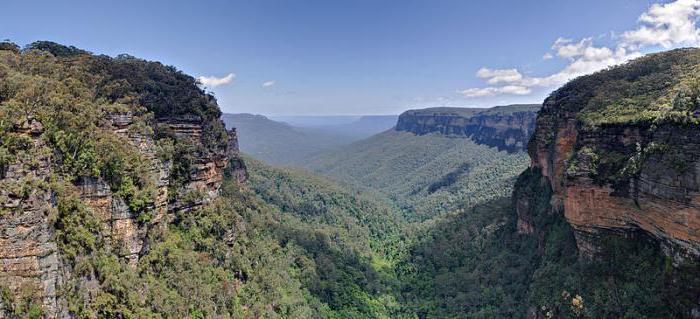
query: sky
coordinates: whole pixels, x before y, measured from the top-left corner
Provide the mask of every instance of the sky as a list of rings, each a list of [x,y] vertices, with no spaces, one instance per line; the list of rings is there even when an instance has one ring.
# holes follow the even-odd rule
[[[541,103],[549,93],[572,78],[632,59],[646,53],[700,44],[700,32],[696,25],[700,15],[700,0],[655,1],[639,0],[540,1],[504,0],[478,1],[456,0],[305,0],[193,1],[162,0],[154,1],[59,1],[3,0],[0,38],[10,40],[23,46],[37,40],[47,40],[78,47],[99,54],[115,55],[125,53],[149,60],[158,60],[199,78],[206,90],[215,93],[223,112],[274,115],[347,115],[398,114],[406,109],[438,106],[485,107],[515,103]]]

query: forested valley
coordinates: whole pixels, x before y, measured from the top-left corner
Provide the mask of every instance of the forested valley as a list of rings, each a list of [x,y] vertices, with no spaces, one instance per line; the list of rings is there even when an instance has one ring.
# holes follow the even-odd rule
[[[125,55],[113,58],[50,42],[36,42],[23,49],[8,41],[0,44],[0,238],[0,318],[74,317],[79,318],[688,318],[699,300],[698,265],[690,258],[680,262],[668,255],[653,236],[642,232],[600,234],[595,258],[582,258],[576,230],[561,211],[551,208],[560,191],[559,185],[547,182],[540,166],[532,166],[524,145],[512,128],[486,133],[505,134],[504,142],[476,138],[472,131],[422,134],[392,129],[340,149],[312,155],[300,168],[274,167],[237,151],[238,132],[225,129],[215,97],[201,88],[195,79],[175,68]],[[678,73],[679,82],[667,73],[700,66],[697,49],[650,57],[574,82],[553,94],[546,104],[586,97],[583,118],[602,131],[599,114],[617,114],[610,125],[630,122],[695,128],[698,90],[692,73]],[[568,169],[572,177],[583,168],[596,168],[602,183],[638,176],[633,166],[653,157],[654,146],[645,143],[645,148],[590,162],[596,150],[582,149]],[[670,112],[663,107],[634,115],[621,111],[620,103],[635,102],[595,86],[602,82],[630,86],[623,92],[634,97],[643,85],[654,88],[659,95],[639,97],[642,101],[671,96]],[[510,109],[505,113],[485,111],[465,117],[481,129],[481,116],[493,116],[512,124],[511,117],[523,115]],[[550,105],[538,115],[538,122],[558,116]],[[555,135],[537,131],[534,140],[552,144]],[[535,111],[530,110],[523,123],[535,124]],[[669,87],[682,88],[683,95],[672,96]],[[654,67],[660,64],[679,64],[679,68]]]

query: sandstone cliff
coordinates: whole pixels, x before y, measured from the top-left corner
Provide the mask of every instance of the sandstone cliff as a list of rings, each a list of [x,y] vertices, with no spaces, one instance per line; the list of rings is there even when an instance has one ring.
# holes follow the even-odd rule
[[[150,232],[167,226],[176,214],[198,209],[218,196],[225,172],[242,183],[246,177],[245,166],[238,154],[236,130],[225,131],[215,102],[196,86],[194,79],[156,63],[133,59],[121,60],[89,55],[82,51],[77,58],[61,59],[48,56],[48,66],[61,69],[65,64],[78,69],[84,66],[105,68],[111,73],[100,82],[90,82],[92,74],[81,74],[93,91],[111,89],[118,85],[128,92],[106,92],[96,99],[92,93],[75,100],[81,107],[63,114],[65,106],[45,96],[58,93],[66,75],[50,73],[17,84],[19,94],[0,96],[4,108],[1,112],[0,175],[0,288],[7,289],[16,297],[28,297],[43,305],[43,316],[50,318],[70,316],[65,304],[65,283],[72,278],[71,252],[61,245],[65,233],[60,233],[70,219],[80,218],[80,209],[85,208],[89,217],[97,220],[99,230],[85,236],[96,236],[106,249],[133,267],[148,250],[147,239]],[[0,74],[21,74],[25,71],[14,60],[33,59],[46,53],[0,51],[0,55],[9,66],[0,63]],[[27,94],[47,105],[40,108],[21,103],[20,94]],[[31,86],[38,81],[45,81],[53,90],[36,90]],[[179,88],[162,78],[164,74],[184,82]],[[169,86],[151,96],[148,90],[158,85]],[[145,80],[137,78],[139,67],[144,68]],[[77,283],[84,286],[95,285],[87,278]],[[11,77],[0,77],[0,86],[7,84]],[[134,169],[131,177],[118,170]],[[148,83],[148,88],[139,87],[139,80]],[[174,90],[171,96],[162,96],[167,89]],[[0,319],[4,308],[0,299]],[[79,202],[73,203],[65,199],[76,198]],[[154,77],[147,72],[162,72]],[[169,104],[180,99],[182,104]]]
[[[217,196],[226,168],[241,182],[246,178],[245,167],[238,155],[235,130],[229,132],[230,140],[229,146],[215,152],[199,154],[185,183],[177,188],[172,188],[170,177],[172,165],[170,161],[163,161],[156,156],[154,137],[128,133],[128,126],[132,124],[129,113],[112,117],[113,131],[141,151],[149,169],[146,173],[156,186],[157,194],[149,204],[155,213],[153,222],[146,224],[138,220],[138,212],[132,211],[122,198],[118,197],[106,182],[100,178],[82,177],[75,182],[75,186],[84,202],[101,221],[106,242],[116,254],[135,267],[140,255],[145,253],[144,242],[150,228],[165,226],[175,211],[197,209]],[[56,293],[63,280],[69,275],[61,261],[55,240],[52,217],[56,208],[55,195],[48,185],[52,169],[51,154],[30,152],[9,166],[0,182],[0,200],[2,207],[0,218],[0,276],[10,289],[18,293],[23,289],[33,290],[42,301],[48,317],[56,316],[60,310]],[[179,139],[190,139],[196,144],[201,144],[199,138],[203,125],[200,119],[171,119],[157,122],[173,130]],[[18,132],[29,137],[34,145],[31,150],[43,150],[41,124],[33,120],[31,124],[18,128]],[[29,190],[20,186],[27,183],[44,186]],[[196,192],[198,196],[186,197],[191,192]],[[174,190],[179,196],[170,195]]]
[[[397,125],[395,130],[412,132],[418,135],[430,134],[434,132],[450,136],[462,136],[472,138],[475,142],[511,152],[524,150],[528,140],[534,130],[536,113],[540,105],[510,105],[508,106],[499,106],[492,108],[430,108],[418,110],[409,110],[400,115]]]
[[[518,229],[522,234],[542,231],[534,221],[537,214],[562,214],[573,228],[580,254],[585,257],[595,257],[601,248],[598,239],[605,234],[619,234],[629,237],[640,232],[655,239],[667,255],[672,256],[675,262],[700,258],[700,132],[698,92],[695,81],[700,63],[700,49],[684,49],[651,55],[620,66],[572,81],[547,98],[538,116],[535,132],[528,146],[532,166],[528,173],[540,176],[540,187],[551,191],[548,207],[539,206],[538,211],[533,209],[541,195],[526,191],[527,185],[516,185],[514,200],[518,215]]]

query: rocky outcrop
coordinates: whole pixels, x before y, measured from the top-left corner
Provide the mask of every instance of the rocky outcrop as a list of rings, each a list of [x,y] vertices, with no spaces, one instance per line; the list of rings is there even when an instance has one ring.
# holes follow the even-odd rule
[[[229,141],[223,148],[205,149],[201,144],[206,123],[197,117],[170,118],[156,121],[155,126],[165,126],[177,140],[188,140],[199,148],[187,179],[179,188],[173,188],[171,184],[172,162],[158,157],[155,135],[139,133],[131,127],[134,123],[133,115],[126,113],[110,115],[107,127],[138,151],[147,168],[145,174],[155,188],[155,194],[147,209],[153,213],[153,218],[148,224],[138,220],[138,212],[131,211],[126,202],[115,193],[105,181],[97,177],[81,177],[73,184],[81,199],[102,222],[102,233],[109,249],[135,267],[139,259],[146,251],[145,241],[150,228],[165,226],[175,212],[185,212],[199,208],[217,197],[224,177],[225,170],[240,182],[246,179],[245,166],[239,156],[235,130],[228,132]],[[16,133],[26,138],[29,143],[25,152],[20,152],[17,159],[5,169],[0,180],[0,280],[15,294],[26,293],[43,302],[45,315],[50,318],[63,316],[56,292],[67,275],[55,240],[53,218],[57,209],[49,179],[56,167],[50,149],[45,145],[41,123],[32,121],[19,126]],[[184,196],[194,192],[196,196]]]
[[[168,224],[214,200],[218,195],[226,172],[241,182],[245,180],[245,167],[238,154],[235,132],[225,130],[215,98],[201,87],[195,78],[179,71],[174,67],[125,55],[113,58],[50,42],[43,41],[29,45],[26,51],[13,44],[0,45],[0,83],[14,89],[0,95],[0,277],[0,318],[26,311],[19,306],[30,300],[32,305],[43,304],[43,316],[48,318],[77,316],[67,310],[92,302],[104,287],[95,265],[114,256],[133,268],[149,250],[148,240],[155,239]]]
[[[240,183],[242,183],[246,181],[248,177],[246,167],[244,162],[240,156],[240,151],[239,146],[237,128],[232,128],[228,131],[229,139],[229,150],[231,151],[231,155],[229,161],[228,166],[226,171],[237,181]]]
[[[222,149],[211,149],[199,152],[194,158],[189,174],[183,186],[177,190],[177,194],[173,194],[169,209],[177,211],[187,211],[198,208],[214,199],[218,194],[224,175],[224,170],[231,159],[238,156],[237,141],[231,141]],[[188,140],[195,145],[199,144],[206,124],[198,117],[192,116],[165,119],[159,122],[160,126],[178,139]],[[229,131],[227,136],[236,138],[234,131]],[[188,196],[188,194],[196,194],[196,196]]]
[[[682,60],[678,58],[693,51],[672,51],[664,54],[643,59],[621,67],[573,81],[552,94],[545,102],[537,118],[536,130],[529,144],[528,151],[531,158],[531,169],[541,174],[542,181],[552,192],[548,209],[563,214],[573,229],[581,257],[594,258],[601,250],[599,239],[608,234],[620,234],[628,237],[640,232],[656,240],[666,254],[676,262],[700,259],[700,119],[697,112],[669,108],[657,110],[656,100],[644,110],[630,112],[623,110],[607,111],[593,102],[606,101],[609,108],[619,107],[616,101],[624,91],[628,102],[641,90],[616,90],[613,97],[607,97],[606,81],[629,81],[640,78],[662,87],[653,87],[661,100],[667,91],[678,97],[671,81],[661,83],[651,82],[669,67],[657,69],[648,67],[646,59],[656,59],[653,65],[662,65],[667,57],[671,64]],[[522,233],[532,233],[538,231],[533,223],[532,198],[517,189],[516,185],[514,201],[518,215],[518,230]],[[635,79],[629,76],[626,70],[634,70]],[[644,87],[649,93],[651,85],[643,82]],[[677,101],[670,105],[677,109],[681,103]],[[633,87],[638,82],[626,82]],[[622,111],[630,115],[619,116]],[[637,116],[645,112],[652,115]]]
[[[553,193],[551,204],[553,209],[563,211],[564,215],[575,231],[580,252],[585,256],[594,257],[599,249],[595,241],[602,232],[632,233],[641,230],[657,239],[667,253],[677,260],[700,257],[700,162],[699,127],[682,127],[668,125],[651,130],[648,125],[607,125],[595,130],[588,130],[579,126],[575,119],[544,116],[538,122],[544,127],[553,127],[555,133],[540,131],[539,126],[531,148],[532,166],[539,168],[552,187]],[[549,146],[542,142],[548,138],[553,139]]]
[[[42,304],[46,312],[56,314],[58,307],[56,296],[58,287],[62,281],[62,268],[57,245],[54,241],[54,230],[49,217],[55,214],[55,204],[52,192],[47,188],[51,167],[51,154],[45,151],[44,142],[40,137],[42,130],[41,123],[31,120],[19,126],[16,133],[27,141],[26,152],[19,154],[16,160],[5,169],[4,178],[0,179],[0,282],[18,295],[31,295]]]
[[[396,128],[399,131],[407,131],[419,135],[438,133],[450,136],[462,136],[472,138],[476,143],[488,145],[505,151],[512,152],[524,150],[528,140],[534,130],[536,113],[540,105],[509,105],[485,109],[481,108],[432,108],[417,110],[409,110],[400,115]]]

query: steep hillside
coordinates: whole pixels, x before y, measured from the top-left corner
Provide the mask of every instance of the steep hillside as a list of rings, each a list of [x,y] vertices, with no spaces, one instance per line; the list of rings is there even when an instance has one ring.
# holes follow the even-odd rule
[[[126,56],[111,58],[49,42],[38,42],[23,50],[7,42],[0,45],[0,260],[0,318],[384,318],[404,316],[393,265],[400,259],[403,223],[390,203],[340,187],[323,179],[292,171],[272,169],[249,158],[249,172],[238,155],[235,131],[225,131],[215,99],[198,88],[195,79],[167,66]]]
[[[596,237],[607,232],[631,233],[641,231],[659,240],[667,253],[679,261],[689,257],[696,259],[700,256],[700,185],[697,180],[700,146],[695,142],[700,121],[697,115],[700,110],[697,98],[700,93],[697,83],[697,70],[700,64],[700,50],[686,49],[651,55],[623,66],[576,80],[553,93],[546,101],[537,122],[537,130],[529,148],[533,169],[538,169],[553,189],[552,209],[562,211],[576,232],[579,249],[584,255],[593,256],[597,253]],[[524,216],[522,223],[523,232],[531,229]]]
[[[127,56],[113,58],[92,55],[81,50],[48,42],[37,42],[22,51],[8,43],[0,53],[0,118],[2,137],[0,145],[0,261],[3,286],[15,295],[26,294],[40,299],[47,317],[64,316],[76,305],[69,302],[67,296],[93,301],[90,296],[99,292],[99,283],[89,279],[100,275],[102,258],[123,262],[135,268],[148,248],[148,238],[178,213],[198,209],[217,197],[226,167],[241,180],[246,176],[237,155],[235,131],[225,131],[215,99],[198,88],[194,79],[172,68]]]
[[[552,276],[549,283],[535,282],[532,301],[538,305],[550,305],[557,297],[548,287],[579,291],[583,297],[604,295],[603,288],[615,303],[601,301],[591,312],[608,317],[641,316],[652,311],[628,297],[634,295],[646,298],[646,304],[657,304],[657,309],[667,309],[666,317],[697,317],[700,312],[700,237],[700,207],[698,203],[698,155],[697,133],[699,128],[698,112],[700,49],[682,49],[647,56],[623,65],[572,81],[549,96],[539,114],[535,133],[529,144],[531,167],[519,177],[514,193],[519,232],[537,240],[544,253],[538,271]],[[568,254],[580,255],[579,262],[547,255],[547,249],[562,249]],[[585,277],[576,272],[591,268],[597,271]],[[562,238],[570,238],[571,248],[562,247]],[[633,266],[626,264],[628,260],[638,260]],[[601,270],[607,265],[609,274]]]
[[[320,155],[306,162],[307,167],[319,173],[357,185],[361,185],[390,197],[406,210],[409,216],[423,219],[461,207],[465,203],[475,204],[482,201],[508,195],[515,177],[527,164],[526,155],[522,152],[512,154],[483,145],[478,144],[467,138],[449,138],[436,133],[420,136],[411,133],[391,130],[336,151]]]
[[[287,303],[291,300],[300,299],[297,305],[288,305],[276,312],[283,317],[302,318],[392,318],[409,316],[400,300],[400,288],[397,281],[394,266],[403,254],[405,237],[402,231],[404,223],[392,205],[384,200],[339,186],[323,178],[294,170],[273,168],[251,159],[247,159],[250,174],[248,195],[260,200],[252,220],[265,220],[262,224],[253,225],[251,231],[268,237],[271,245],[278,245],[283,251],[277,260],[270,260],[273,264],[260,264],[248,276],[277,289],[276,284],[283,287],[289,283],[268,280],[265,276],[282,274],[290,277],[279,280],[292,280],[306,295],[296,295],[295,291],[270,294],[259,290],[257,298],[274,298],[274,302]],[[269,312],[249,313],[249,317],[254,318],[270,314]],[[258,301],[249,305],[263,309],[267,303]],[[297,308],[294,313],[287,310]]]
[[[407,211],[408,216],[424,219],[452,210],[508,195],[515,177],[527,165],[526,153],[518,151],[531,132],[537,106],[508,106],[489,109],[431,109],[407,111],[400,116],[395,130],[390,130],[341,149],[322,153],[306,161],[303,165],[316,172],[379,192],[391,198]]]
[[[243,114],[223,114],[222,118],[228,128],[235,128],[239,134],[239,141],[242,152],[271,164],[280,165],[296,165],[312,155],[338,146],[350,144],[355,139],[333,132],[329,132],[318,129],[295,127],[288,124],[271,120],[261,115]]]

